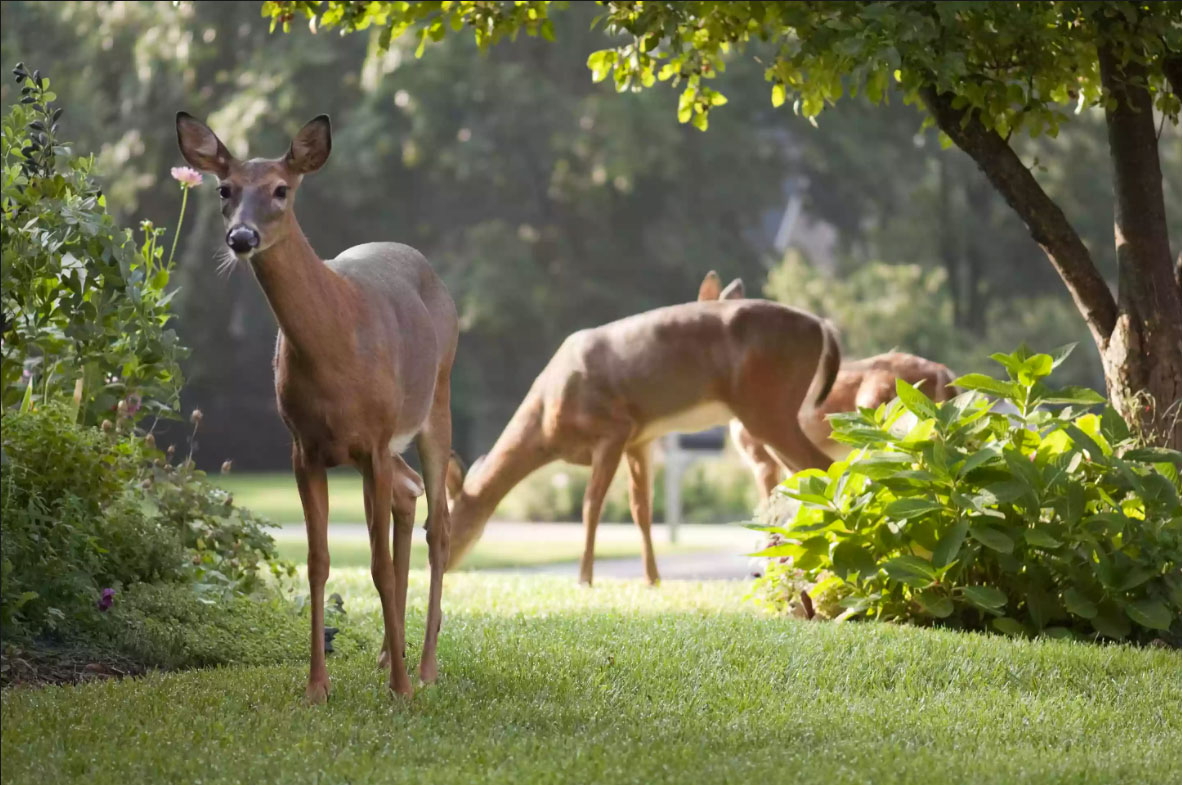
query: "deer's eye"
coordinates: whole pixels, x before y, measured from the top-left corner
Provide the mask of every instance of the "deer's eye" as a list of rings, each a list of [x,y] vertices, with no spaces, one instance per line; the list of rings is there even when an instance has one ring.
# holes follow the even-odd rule
[[[283,199],[287,197],[288,191],[288,186],[284,185],[278,185],[275,189],[273,194],[276,199]]]
[[[218,194],[221,199],[229,199],[232,194],[231,186],[223,184],[219,186],[217,190]]]

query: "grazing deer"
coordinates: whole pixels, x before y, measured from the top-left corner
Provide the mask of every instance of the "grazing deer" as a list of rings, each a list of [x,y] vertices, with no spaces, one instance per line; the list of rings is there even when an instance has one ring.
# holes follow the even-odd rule
[[[449,470],[453,546],[449,566],[455,566],[480,534],[499,501],[530,472],[558,458],[592,467],[582,506],[586,540],[579,571],[580,582],[592,583],[595,535],[604,498],[622,457],[627,457],[632,515],[642,534],[645,575],[651,584],[660,581],[651,540],[651,441],[671,431],[695,431],[739,419],[777,458],[796,470],[827,467],[831,460],[806,437],[796,416],[803,405],[812,406],[825,400],[840,365],[840,348],[836,332],[828,323],[808,313],[763,300],[684,303],[647,312],[570,335],[546,365],[489,454],[475,463],[465,477],[457,462]]]
[[[311,247],[294,216],[294,204],[303,176],[322,168],[330,154],[331,138],[329,118],[321,114],[299,130],[285,156],[275,159],[237,160],[206,125],[182,111],[175,121],[182,156],[197,169],[216,175],[227,233],[224,240],[237,260],[248,260],[278,321],[279,331],[274,358],[275,384],[280,415],[293,436],[293,468],[305,515],[312,614],[311,663],[306,695],[313,704],[325,701],[330,687],[325,663],[324,590],[329,571],[327,467],[343,464],[357,465],[363,476],[365,510],[370,539],[372,576],[381,600],[386,635],[378,665],[390,667],[389,688],[406,696],[413,692],[405,667],[405,609],[415,498],[423,493],[424,483],[399,456],[415,440],[423,468],[428,507],[427,534],[431,572],[425,642],[419,668],[421,680],[429,683],[437,677],[436,648],[441,619],[442,575],[448,560],[449,530],[445,477],[451,442],[450,375],[458,338],[457,311],[445,287],[418,250],[396,243],[369,243],[349,248],[333,260],[322,260]],[[393,558],[390,549],[390,514],[395,518]]]
[[[874,408],[896,398],[896,379],[903,379],[921,389],[937,402],[947,401],[958,393],[952,384],[956,376],[944,365],[913,355],[897,352],[890,352],[864,359],[843,362],[830,394],[819,406],[802,411],[800,416],[801,426],[810,439],[834,460],[842,459],[851,448],[831,439],[827,417],[834,413],[855,411],[860,407]],[[732,420],[730,426],[732,439],[744,461],[752,469],[762,496],[766,499],[781,480],[783,469],[773,454],[738,420]],[[743,299],[744,293],[743,281],[736,279],[723,290],[716,272],[710,271],[699,289],[699,300]]]

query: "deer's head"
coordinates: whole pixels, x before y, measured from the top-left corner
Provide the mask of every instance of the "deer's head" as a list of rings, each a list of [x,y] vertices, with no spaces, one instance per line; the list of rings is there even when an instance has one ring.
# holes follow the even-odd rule
[[[295,225],[292,216],[296,192],[304,175],[318,170],[328,159],[331,148],[331,129],[328,115],[321,115],[308,122],[294,138],[286,155],[277,159],[254,159],[243,161],[235,158],[209,127],[185,112],[178,112],[176,119],[178,141],[182,156],[196,169],[218,177],[218,192],[226,228],[225,244],[239,259],[247,259],[275,244]]]

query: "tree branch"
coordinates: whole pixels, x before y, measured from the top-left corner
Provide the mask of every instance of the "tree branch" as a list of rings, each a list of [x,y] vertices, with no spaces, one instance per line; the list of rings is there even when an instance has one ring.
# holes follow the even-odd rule
[[[921,91],[922,99],[938,125],[964,152],[971,156],[989,180],[1024,222],[1061,277],[1093,334],[1098,346],[1103,346],[1116,323],[1117,309],[1116,301],[1079,236],[1057,204],[1048,196],[1014,151],[998,134],[985,128],[978,118],[952,106],[953,94],[937,92],[929,86]]]

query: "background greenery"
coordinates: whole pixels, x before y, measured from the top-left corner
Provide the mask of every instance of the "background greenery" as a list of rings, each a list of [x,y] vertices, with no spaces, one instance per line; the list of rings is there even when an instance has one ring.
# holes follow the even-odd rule
[[[988,351],[1025,339],[1040,347],[1080,338],[1082,349],[1063,372],[1070,382],[1100,386],[1101,374],[1085,330],[1038,247],[964,154],[939,148],[934,130],[919,131],[920,115],[902,104],[873,108],[845,101],[819,119],[824,132],[769,106],[758,63],[738,58],[717,82],[730,101],[707,135],[669,121],[674,95],[658,91],[616,95],[610,86],[589,81],[585,59],[603,40],[588,29],[594,10],[579,4],[553,20],[560,47],[530,39],[480,55],[466,36],[449,36],[420,61],[413,57],[414,41],[399,41],[384,55],[367,35],[313,34],[297,23],[290,35],[270,35],[252,3],[8,3],[1,9],[5,57],[39,63],[57,76],[55,87],[79,98],[62,121],[82,149],[94,149],[110,208],[122,220],[171,221],[174,189],[166,170],[178,162],[171,115],[181,108],[208,119],[238,155],[276,155],[300,123],[323,110],[333,115],[336,136],[332,164],[303,191],[299,216],[314,245],[327,256],[363,239],[394,238],[420,247],[444,276],[461,309],[464,332],[453,385],[457,446],[469,460],[485,451],[561,338],[578,329],[651,307],[691,299],[706,269],[746,279],[750,292],[759,293],[773,268],[768,294],[834,316],[848,337],[851,356],[898,348],[927,354],[964,372],[981,366]],[[239,469],[287,468],[289,440],[275,413],[271,381],[272,317],[249,275],[217,279],[212,255],[221,237],[215,201],[204,186],[196,191],[178,252],[178,333],[189,347],[184,408],[199,405],[209,414],[198,458],[210,468],[233,456]],[[1022,142],[1051,195],[1065,207],[1105,272],[1114,272],[1108,180],[1108,162],[1102,118],[1089,115],[1064,126],[1058,139]],[[808,178],[795,252],[786,263],[771,245],[793,182]],[[1168,203],[1182,191],[1182,146],[1161,145]],[[873,310],[864,295],[888,277],[893,295]],[[0,99],[10,104],[18,94],[5,82]]]

